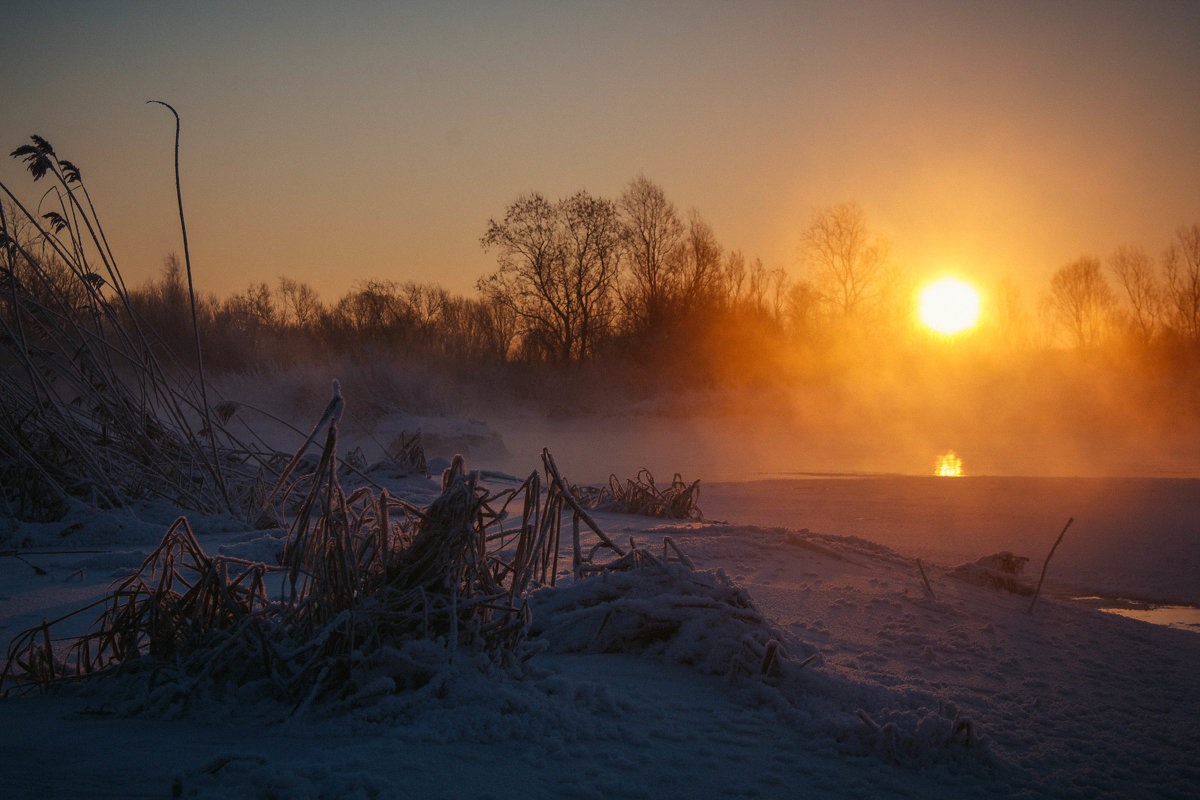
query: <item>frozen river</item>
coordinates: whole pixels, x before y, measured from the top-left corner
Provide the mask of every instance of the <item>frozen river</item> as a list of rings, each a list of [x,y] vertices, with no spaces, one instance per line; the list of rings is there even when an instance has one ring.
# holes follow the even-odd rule
[[[1069,517],[1075,519],[1054,556],[1047,577],[1047,588],[1063,592],[1109,595],[1164,602],[1200,604],[1200,480],[1157,478],[1063,478],[869,476],[861,477],[805,477],[702,484],[700,504],[707,518],[771,527],[806,528],[820,533],[861,537],[933,563],[951,566],[1005,550],[1031,559],[1025,570],[1036,579],[1046,556]]]

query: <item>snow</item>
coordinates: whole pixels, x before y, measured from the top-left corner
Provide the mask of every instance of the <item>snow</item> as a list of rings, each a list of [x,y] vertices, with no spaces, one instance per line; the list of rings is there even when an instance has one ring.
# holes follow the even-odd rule
[[[1194,481],[1158,479],[875,478],[759,480],[701,486],[705,521],[674,522],[604,513],[594,515],[607,534],[661,553],[669,536],[695,564],[695,572],[680,564],[571,580],[569,570],[532,595],[534,654],[520,670],[502,670],[460,653],[420,689],[396,693],[386,677],[362,684],[353,705],[295,714],[243,687],[212,687],[132,715],[128,680],[95,681],[48,694],[0,699],[0,792],[4,797],[405,798],[766,798],[798,796],[1195,797],[1200,791],[1197,633],[1104,613],[1073,595],[1199,602],[1200,494]],[[78,507],[61,523],[0,527],[1,546],[25,558],[0,557],[0,640],[9,641],[20,631],[99,598],[111,583],[138,567],[179,511],[150,504],[103,513]],[[1030,596],[956,578],[954,568],[1005,550],[1030,559],[1018,581],[1031,587],[1068,515],[1077,518],[1049,566],[1045,591],[1030,614]],[[268,561],[280,549],[282,530],[248,530],[229,517],[188,517],[206,550]],[[388,490],[426,505],[438,492],[434,479],[388,478]],[[926,591],[915,558],[921,558],[932,592]]]

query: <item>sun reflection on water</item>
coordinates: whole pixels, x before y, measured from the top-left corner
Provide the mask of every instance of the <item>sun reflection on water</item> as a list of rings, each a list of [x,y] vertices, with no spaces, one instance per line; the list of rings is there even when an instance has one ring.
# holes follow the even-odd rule
[[[934,475],[942,477],[958,477],[963,475],[963,463],[961,458],[952,450],[939,456],[935,462]]]

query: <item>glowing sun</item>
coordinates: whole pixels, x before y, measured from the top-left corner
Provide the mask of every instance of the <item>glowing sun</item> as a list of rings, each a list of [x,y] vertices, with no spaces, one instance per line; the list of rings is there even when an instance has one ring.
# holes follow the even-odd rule
[[[978,320],[980,312],[980,300],[978,292],[970,284],[955,278],[944,278],[929,285],[920,293],[919,314],[922,321],[926,326],[937,332],[948,335],[959,333],[974,326]]]

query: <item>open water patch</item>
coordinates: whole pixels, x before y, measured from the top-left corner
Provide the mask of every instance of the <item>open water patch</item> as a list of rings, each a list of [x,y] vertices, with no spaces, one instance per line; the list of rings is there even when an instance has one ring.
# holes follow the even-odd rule
[[[1191,605],[1157,604],[1123,598],[1089,596],[1072,598],[1076,601],[1083,603],[1106,613],[1111,613],[1163,626],[1200,633],[1200,607]]]

